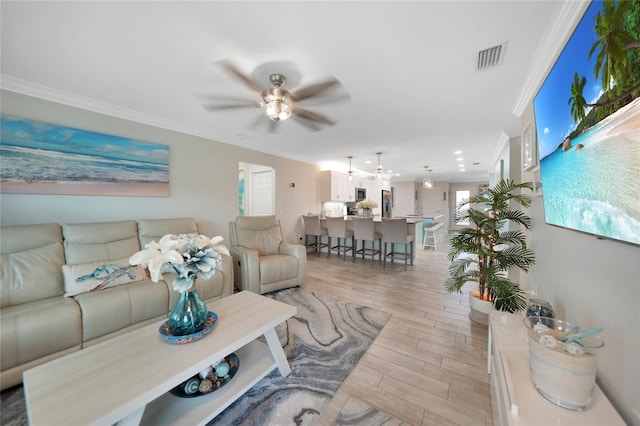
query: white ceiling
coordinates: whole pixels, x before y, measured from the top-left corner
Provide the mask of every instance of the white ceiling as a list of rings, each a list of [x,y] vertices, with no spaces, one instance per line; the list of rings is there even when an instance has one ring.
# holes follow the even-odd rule
[[[15,91],[319,165],[339,163],[331,168],[348,168],[347,155],[353,155],[353,169],[373,173],[377,161],[375,153],[380,151],[383,168],[401,175],[393,180],[411,180],[425,176],[424,166],[431,166],[434,180],[468,181],[487,180],[492,157],[501,138],[520,135],[520,118],[513,114],[546,32],[565,2],[549,1],[296,2],[1,2],[2,88]],[[275,63],[282,63],[283,72],[295,89],[333,75],[350,94],[350,102],[314,104],[312,98],[301,105],[339,121],[336,125],[314,133],[291,119],[278,124],[278,133],[268,133],[268,119],[253,128],[261,113],[257,108],[207,112],[196,94],[215,94],[254,99],[256,95],[215,63],[222,59],[230,59],[248,74],[281,70]],[[506,42],[502,65],[488,70],[476,71],[477,51]],[[457,157],[464,157],[465,172],[459,172]]]

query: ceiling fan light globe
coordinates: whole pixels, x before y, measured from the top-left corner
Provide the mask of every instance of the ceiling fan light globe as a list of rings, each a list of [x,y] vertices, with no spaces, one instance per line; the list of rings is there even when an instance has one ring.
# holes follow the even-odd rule
[[[288,119],[292,115],[293,109],[291,104],[280,100],[274,100],[264,104],[264,112],[268,118],[274,121],[282,121]]]
[[[287,119],[293,114],[293,101],[292,101],[289,93],[285,90],[276,87],[263,91],[262,97],[264,101],[262,105],[265,113],[268,118],[274,121],[282,121]]]

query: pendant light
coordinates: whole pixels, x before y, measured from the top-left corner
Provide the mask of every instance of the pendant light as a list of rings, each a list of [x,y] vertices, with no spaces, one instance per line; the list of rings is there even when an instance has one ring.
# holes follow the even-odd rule
[[[377,152],[376,154],[378,158],[378,163],[375,174],[375,179],[378,180],[382,180],[382,168],[381,164],[380,157],[382,153],[381,152]]]
[[[352,161],[353,156],[348,156],[349,162],[348,180],[351,181],[353,180]]]
[[[424,179],[423,182],[423,188],[426,189],[430,190],[434,187],[432,179],[430,177],[431,169],[429,169],[429,166],[424,166],[425,170],[428,174]]]

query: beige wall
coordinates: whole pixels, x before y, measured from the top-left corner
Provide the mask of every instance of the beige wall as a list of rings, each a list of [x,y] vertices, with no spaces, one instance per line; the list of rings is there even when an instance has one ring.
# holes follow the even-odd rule
[[[4,91],[2,91],[2,113],[76,128],[163,144],[170,146],[170,175],[171,197],[138,197],[36,195],[24,194],[0,194],[0,218],[2,225],[42,223],[67,223],[149,218],[194,217],[200,224],[201,232],[208,235],[221,235],[228,241],[228,222],[236,217],[238,209],[238,165],[240,161],[270,166],[276,170],[276,213],[281,221],[286,240],[296,242],[303,233],[300,215],[312,211],[319,211],[320,207],[317,195],[317,187],[319,170],[316,166],[222,143],[141,124]],[[289,187],[295,181],[295,188]]]
[[[628,424],[640,425],[640,246],[598,238],[590,235],[545,224],[542,197],[535,197],[529,211],[532,221],[530,244],[536,255],[536,264],[525,278],[538,297],[551,302],[559,317],[579,325],[584,329],[600,326],[604,328],[605,346],[597,351],[598,373],[597,382]],[[531,104],[522,117],[522,127],[533,121],[533,110]],[[533,181],[532,171],[522,172],[522,181]]]

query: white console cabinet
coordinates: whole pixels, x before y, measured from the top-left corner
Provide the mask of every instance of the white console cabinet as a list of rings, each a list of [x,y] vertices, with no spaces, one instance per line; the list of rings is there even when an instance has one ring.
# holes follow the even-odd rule
[[[529,373],[529,360],[527,330],[523,322],[523,316],[492,310],[490,314],[489,327],[488,369],[491,376],[491,392],[493,423],[497,425],[557,425],[598,425],[621,425],[625,424],[602,391],[596,386],[591,404],[581,412],[573,411],[557,406],[540,395],[531,381]]]

